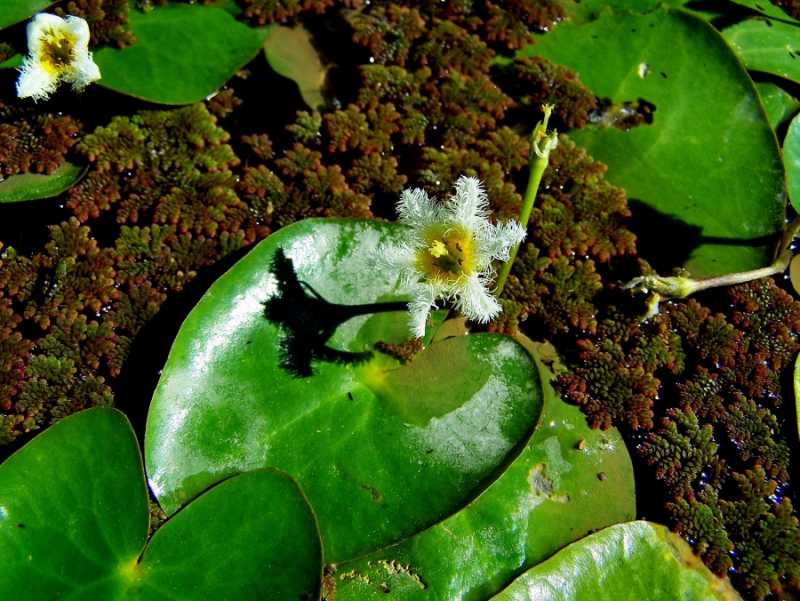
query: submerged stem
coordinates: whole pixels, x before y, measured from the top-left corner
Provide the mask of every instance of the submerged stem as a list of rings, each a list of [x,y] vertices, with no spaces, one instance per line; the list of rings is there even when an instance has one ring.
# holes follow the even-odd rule
[[[557,134],[553,132],[547,133],[547,124],[553,108],[550,104],[543,107],[544,115],[543,120],[537,124],[530,137],[531,150],[529,164],[529,176],[518,221],[521,226],[527,230],[527,227],[543,174],[548,165],[550,152],[557,146]],[[495,295],[499,298],[501,294],[518,252],[520,244],[518,243],[511,249],[508,260],[504,262],[497,280]]]

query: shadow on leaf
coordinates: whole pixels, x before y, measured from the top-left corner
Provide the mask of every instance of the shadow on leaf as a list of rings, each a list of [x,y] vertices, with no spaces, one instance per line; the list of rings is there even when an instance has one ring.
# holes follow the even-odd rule
[[[644,258],[660,273],[669,273],[677,266],[684,265],[689,259],[695,249],[702,245],[715,245],[733,247],[753,247],[766,246],[773,243],[778,239],[779,233],[749,238],[737,238],[703,235],[701,227],[686,222],[672,215],[659,211],[637,199],[628,199],[632,214],[631,229],[636,232],[639,255]]]
[[[272,263],[272,272],[277,281],[277,293],[264,303],[264,314],[267,319],[280,327],[284,335],[280,345],[280,366],[297,377],[308,377],[313,375],[312,362],[320,361],[344,364],[361,362],[371,357],[372,352],[350,352],[332,348],[326,344],[338,327],[353,317],[370,314],[406,310],[406,302],[375,303],[359,305],[345,305],[328,302],[307,283],[299,280],[292,261],[282,249],[278,249]]]

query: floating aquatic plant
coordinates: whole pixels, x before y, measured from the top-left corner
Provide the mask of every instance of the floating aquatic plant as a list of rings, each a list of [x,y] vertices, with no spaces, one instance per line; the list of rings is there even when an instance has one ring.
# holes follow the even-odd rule
[[[132,382],[148,395],[161,364],[154,340],[179,320],[225,258],[275,232],[249,259],[308,226],[308,237],[254,266],[244,294],[225,294],[227,274],[192,313],[203,313],[212,303],[243,302],[219,314],[220,327],[182,329],[178,344],[200,362],[230,352],[221,367],[175,379],[182,353],[170,356],[153,414],[187,403],[165,421],[188,427],[178,438],[147,428],[149,443],[160,452],[179,439],[189,447],[174,478],[154,460],[153,488],[169,511],[219,476],[274,461],[296,471],[320,521],[330,559],[374,549],[374,555],[325,567],[323,594],[331,598],[490,598],[531,567],[506,594],[529,595],[534,583],[596,549],[590,539],[559,553],[559,548],[589,531],[632,517],[633,488],[623,436],[652,497],[642,508],[680,531],[715,571],[730,570],[736,584],[752,598],[793,593],[800,585],[785,381],[798,349],[798,304],[771,279],[662,303],[660,312],[643,321],[644,304],[621,289],[624,282],[655,273],[680,264],[682,204],[656,215],[657,200],[667,196],[711,214],[756,210],[776,226],[745,242],[736,230],[694,231],[704,245],[756,261],[767,256],[782,221],[777,146],[747,74],[713,28],[686,12],[658,10],[641,18],[607,13],[593,22],[598,3],[461,1],[394,2],[250,0],[189,7],[117,0],[66,0],[53,9],[87,18],[104,77],[104,111],[84,110],[67,95],[58,115],[16,100],[0,105],[0,169],[5,177],[44,175],[75,165],[83,179],[45,206],[50,227],[10,233],[0,257],[0,442],[9,443],[87,406],[118,402],[136,411]],[[434,313],[423,338],[409,340],[406,316],[393,301],[414,296],[413,286],[396,290],[398,272],[374,268],[378,240],[414,231],[391,222],[408,211],[394,202],[405,188],[443,198],[463,181],[482,182],[481,218],[498,225],[525,214],[515,237],[527,237],[505,269],[496,300],[483,288],[474,312],[471,331]],[[249,24],[304,23],[329,79],[315,91],[314,112],[305,112],[293,83],[267,71],[263,57],[237,72],[270,31]],[[416,228],[421,240],[404,262],[413,284],[444,273],[459,308],[458,277],[484,273],[463,243],[477,239],[452,218],[449,227]],[[538,417],[519,384],[532,376],[527,355],[507,335],[552,339],[558,350],[538,357],[553,367],[568,405]],[[679,179],[671,170],[687,149],[686,174],[700,158],[716,160],[708,135],[724,118],[732,121],[726,154],[740,149],[759,177],[742,183],[740,172]],[[696,89],[672,84],[693,77],[701,51],[673,53],[674,38],[694,49],[714,48],[708,71],[728,83],[707,120],[697,118]],[[541,136],[528,139],[545,103],[553,105],[551,120],[562,133],[549,153],[534,204],[526,190],[531,162],[542,156]],[[658,149],[674,159],[640,164],[647,152],[630,152],[628,143],[657,134],[676,119],[694,119],[683,137],[658,135]],[[582,44],[609,44],[608,61],[585,68]],[[640,542],[670,539],[648,525],[616,528]],[[510,427],[480,403],[503,398],[518,421]],[[213,59],[232,31],[243,45],[233,61]],[[3,26],[30,17],[12,0],[0,7]],[[325,248],[319,238],[329,226],[359,231]],[[132,97],[116,105],[123,94],[165,103],[199,103],[154,112]],[[680,547],[680,579],[701,574]],[[289,110],[282,112],[263,94],[265,76]],[[741,204],[717,202],[726,177]],[[436,434],[400,449],[390,446],[419,431]],[[640,23],[660,34],[681,34],[651,46]],[[350,270],[330,262],[345,255],[370,267]],[[360,218],[368,222],[317,221],[293,226],[306,217]],[[594,40],[584,21],[618,31]],[[668,233],[670,253],[658,253],[655,231]],[[610,172],[573,140],[607,156]],[[759,144],[742,144],[741,131],[757,131]],[[777,18],[769,4],[738,2]],[[417,305],[417,331],[433,300]],[[642,192],[631,204],[617,183]],[[232,365],[253,372],[224,381]],[[508,55],[535,40],[532,56]],[[718,182],[708,194],[694,194],[705,180]],[[186,45],[163,42],[198,31]],[[158,65],[159,77],[142,77],[146,65]],[[505,382],[509,393],[480,397]],[[366,294],[387,277],[382,294]],[[651,547],[672,554],[679,544]],[[511,235],[492,240],[505,250]],[[733,112],[730,99],[749,99]],[[502,440],[492,455],[484,445]]]

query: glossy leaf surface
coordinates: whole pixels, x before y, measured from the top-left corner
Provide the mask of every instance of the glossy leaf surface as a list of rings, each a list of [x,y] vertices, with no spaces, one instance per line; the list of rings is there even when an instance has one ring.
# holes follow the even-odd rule
[[[296,484],[284,474],[269,470],[256,470],[227,479],[201,495],[163,524],[150,541],[130,578],[128,591],[120,599],[163,599],[193,601],[200,599],[221,599],[263,601],[284,601],[288,599],[315,599],[318,591],[321,568],[321,546],[313,514]]]
[[[97,84],[121,93],[157,103],[175,105],[194,103],[202,100],[214,92],[257,54],[271,28],[252,28],[237,20],[227,11],[219,7],[170,4],[143,13],[138,10],[130,10],[129,25],[137,39],[136,43],[121,50],[108,47],[97,51],[94,56],[103,76]]]
[[[767,16],[790,22],[797,22],[796,20],[778,6],[774,4],[769,0],[731,0],[736,4],[740,5]]]
[[[408,337],[408,318],[402,303],[381,314],[364,304],[408,299],[395,274],[378,267],[378,246],[400,241],[404,226],[367,221],[306,220],[283,229],[258,245],[212,286],[184,322],[169,355],[150,408],[146,438],[146,458],[151,486],[169,513],[210,484],[235,472],[272,465],[296,477],[319,519],[326,559],[334,563],[380,548],[416,532],[449,515],[470,499],[531,433],[541,408],[541,387],[532,361],[522,347],[506,336],[487,334],[451,338],[432,345],[404,367],[389,355],[374,350],[375,342],[403,343]]]
[[[126,418],[117,410],[98,408],[72,415],[45,431],[0,466],[0,551],[5,559],[0,566],[0,598],[13,599],[23,591],[25,600],[80,599],[174,601],[203,599],[272,600],[298,599],[316,594],[320,573],[321,551],[313,515],[296,485],[283,474],[262,470],[231,478],[203,494],[164,524],[145,547],[148,528],[148,497],[136,438]]]
[[[23,56],[20,54],[15,54],[0,64],[0,69],[16,68],[22,65],[23,60]]]
[[[328,594],[334,591],[336,601],[411,600],[454,601],[464,599],[486,599],[501,590],[520,570],[536,565],[569,543],[606,526],[635,518],[635,491],[632,465],[623,440],[616,428],[605,431],[591,429],[579,409],[564,402],[550,384],[551,373],[538,360],[543,382],[544,407],[535,432],[523,451],[490,487],[458,513],[401,543],[361,559],[328,569],[325,584]]]
[[[563,23],[526,50],[575,69],[583,82],[599,95],[616,103],[646,101],[655,105],[651,124],[644,123],[628,130],[596,124],[570,134],[577,142],[585,145],[593,156],[609,165],[608,180],[625,188],[635,207],[642,205],[641,215],[651,214],[652,230],[641,234],[663,253],[668,250],[698,278],[761,267],[769,262],[775,237],[782,228],[784,215],[783,170],[778,146],[751,80],[721,36],[706,22],[681,10],[667,10],[640,16],[606,16],[585,25]],[[607,113],[603,121],[613,120],[614,113]]]
[[[0,3],[0,29],[2,29],[24,20],[33,15],[44,10],[49,6],[54,3],[53,0],[3,0]]]
[[[696,556],[685,541],[662,526],[642,521],[636,521],[610,527],[574,543],[521,576],[499,595],[493,597],[493,601],[618,601],[742,601],[728,581],[713,575]]]
[[[279,74],[292,80],[296,83],[304,102],[312,109],[320,108],[325,102],[322,92],[326,77],[327,71],[313,45],[310,33],[305,29],[299,26],[293,27],[277,26],[273,29],[264,46],[264,53],[272,69]]]
[[[786,170],[786,179],[787,189],[790,201],[796,210],[800,210],[800,116],[796,116],[789,125],[784,141],[783,154]]]
[[[0,598],[13,598],[23,589],[31,600],[58,598],[77,591],[88,591],[92,583],[98,583],[91,589],[96,598],[115,598],[122,586],[117,578],[105,579],[125,566],[133,565],[141,552],[148,529],[147,493],[136,439],[125,417],[119,412],[108,409],[92,409],[71,416],[44,431],[0,465],[0,550],[5,560],[0,566]]]
[[[651,12],[663,6],[678,7],[685,5],[689,0],[563,0],[562,5],[571,21],[580,23],[593,20],[605,14],[609,15],[613,13],[620,14],[643,14]]]
[[[800,295],[800,255],[796,255],[790,260],[789,270],[790,282],[796,294]],[[800,423],[800,405],[798,408],[798,423]],[[795,377],[795,382],[797,387],[797,375]],[[795,386],[795,394],[799,391]]]
[[[793,390],[795,398],[795,404],[796,416],[798,428],[798,432],[800,432],[800,353],[795,361],[794,372]],[[800,294],[797,289],[797,285],[795,285],[795,291]],[[792,262],[795,263],[796,256]],[[794,279],[792,284],[795,284]]]
[[[723,32],[724,37],[742,59],[748,69],[777,75],[800,83],[800,26],[774,19],[755,18],[744,21],[726,29]]]
[[[48,198],[56,196],[67,190],[79,181],[85,171],[84,167],[70,163],[65,163],[48,175],[32,173],[13,175],[0,182],[0,204],[21,202]]]
[[[771,126],[776,129],[795,113],[800,106],[800,102],[793,96],[782,88],[772,83],[766,82],[757,82],[756,86],[767,114]]]

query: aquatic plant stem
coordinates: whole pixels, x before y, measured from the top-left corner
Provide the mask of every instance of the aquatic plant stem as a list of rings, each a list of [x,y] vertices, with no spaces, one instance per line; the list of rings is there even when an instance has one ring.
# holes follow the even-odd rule
[[[675,276],[667,277],[655,275],[639,276],[624,284],[623,288],[646,292],[652,292],[658,298],[685,298],[700,291],[712,288],[739,284],[783,273],[788,267],[792,257],[791,244],[800,232],[800,218],[796,218],[785,230],[777,257],[771,264],[763,268],[728,274],[711,278],[697,280],[684,276]],[[647,316],[651,316],[657,312],[650,309]]]
[[[521,226],[527,230],[528,224],[541,181],[549,162],[549,154],[557,145],[557,134],[553,132],[547,133],[547,125],[553,108],[550,104],[543,107],[544,115],[543,120],[537,124],[532,133],[530,140],[531,150],[529,162],[529,176],[518,221]],[[510,251],[508,260],[504,262],[497,280],[495,294],[499,299],[518,252],[520,244],[516,244]]]

